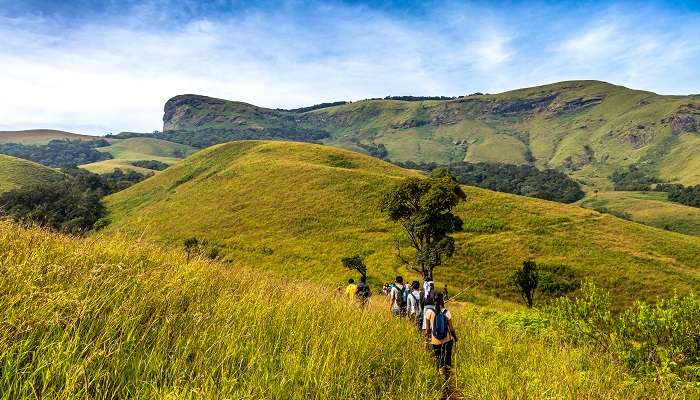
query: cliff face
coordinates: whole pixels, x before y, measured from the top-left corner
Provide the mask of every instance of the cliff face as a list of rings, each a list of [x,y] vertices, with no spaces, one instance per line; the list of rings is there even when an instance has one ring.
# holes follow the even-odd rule
[[[279,139],[303,141],[321,141],[327,144],[368,152],[380,145],[386,148],[385,157],[393,160],[447,163],[461,160],[518,163],[532,163],[541,168],[555,168],[573,173],[584,168],[592,176],[609,173],[611,169],[642,162],[650,168],[662,171],[671,179],[671,174],[685,175],[677,166],[667,167],[675,146],[700,146],[700,99],[696,96],[663,96],[595,81],[571,81],[491,95],[473,95],[444,100],[403,101],[394,99],[361,101],[315,108],[310,111],[267,109],[248,104],[196,95],[183,95],[172,98],[165,105],[163,131],[177,132],[175,139],[186,136],[200,141],[191,144],[200,146],[240,139]]]

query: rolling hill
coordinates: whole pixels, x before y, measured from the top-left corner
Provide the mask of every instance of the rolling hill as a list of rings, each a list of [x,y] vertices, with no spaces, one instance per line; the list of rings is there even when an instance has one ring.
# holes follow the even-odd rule
[[[361,154],[331,147],[295,142],[240,141],[212,147],[195,154],[165,171],[126,190],[106,198],[111,224],[107,229],[111,233],[119,231],[180,247],[184,239],[195,236],[220,249],[227,260],[318,282],[340,284],[349,274],[340,264],[340,258],[357,253],[365,256],[374,284],[390,281],[397,272],[412,277],[395,258],[395,239],[399,230],[378,213],[376,205],[383,192],[397,180],[417,173]],[[600,285],[612,290],[618,304],[700,289],[700,239],[649,227],[578,207],[466,187],[468,199],[457,211],[465,222],[465,231],[456,235],[457,249],[455,257],[436,273],[438,284],[448,283],[455,292],[474,286],[486,293],[512,299],[516,296],[508,282],[511,271],[525,259],[536,259],[542,266],[566,271],[577,279],[591,277]]]
[[[177,96],[166,102],[162,138],[202,146],[238,139],[272,138],[307,141],[315,141],[382,156],[395,161],[418,161],[445,163],[464,160],[470,162],[488,161],[511,163],[532,163],[541,168],[558,168],[579,179],[585,186],[603,191],[612,187],[608,177],[615,169],[632,164],[642,167],[666,180],[686,184],[700,184],[700,151],[700,96],[664,96],[596,81],[569,81],[497,94],[476,94],[448,100],[409,101],[390,99],[365,100],[302,112],[261,108],[249,104],[193,95]]]
[[[117,168],[124,170],[132,170],[143,173],[151,173],[154,171],[147,169],[134,166],[130,162],[144,160],[153,160],[162,162],[168,164],[172,164],[193,153],[196,149],[189,146],[153,138],[148,138],[137,137],[125,139],[108,139],[110,145],[105,147],[97,148],[98,151],[111,154],[113,159],[105,160],[93,163],[81,165],[81,167],[95,173],[105,173],[110,172]]]
[[[96,136],[85,135],[50,129],[31,129],[33,130],[9,131],[0,131],[0,143],[40,144],[45,144],[52,140],[63,140],[67,139],[72,140],[93,140],[97,138]]]
[[[62,173],[48,167],[29,161],[5,155],[0,154],[0,193],[24,186],[35,185],[39,185],[52,179],[60,177]]]

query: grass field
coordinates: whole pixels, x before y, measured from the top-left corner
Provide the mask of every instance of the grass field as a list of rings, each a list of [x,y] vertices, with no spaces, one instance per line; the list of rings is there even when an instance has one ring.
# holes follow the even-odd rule
[[[334,294],[334,290],[297,280],[289,280],[242,265],[232,265],[193,258],[127,237],[101,236],[78,240],[0,221],[0,366],[0,399],[182,398],[187,399],[439,399],[443,387],[416,333],[407,322],[390,318],[385,300],[376,296],[366,312]],[[496,399],[640,399],[683,399],[693,395],[687,388],[637,382],[608,356],[530,335],[524,331],[499,322],[512,311],[499,311],[472,305],[450,303],[460,337],[455,354],[457,390],[467,398]]]
[[[5,155],[0,154],[0,193],[24,186],[37,185],[50,180],[61,176],[61,173],[48,167],[29,161]]]
[[[98,138],[94,136],[77,134],[63,131],[48,129],[32,129],[34,130],[12,131],[0,131],[0,143],[42,144],[45,144],[52,140],[58,139],[83,140],[93,140]]]
[[[169,164],[174,164],[197,150],[189,146],[153,138],[141,138],[140,137],[125,139],[110,139],[110,145],[106,147],[101,147],[96,150],[110,154],[115,158],[83,165],[81,167],[95,173],[107,173],[112,171],[117,168],[124,170],[131,170],[142,173],[151,173],[154,171],[144,168],[134,167],[130,162],[142,160],[154,160]]]
[[[700,209],[668,201],[666,192],[615,192],[600,192],[596,194],[591,194],[579,203],[584,207],[595,209],[604,208],[614,212],[627,213],[632,220],[659,228],[691,235],[700,236]]]
[[[204,150],[152,178],[105,199],[110,212],[108,232],[124,231],[135,237],[142,237],[181,247],[183,239],[195,236],[221,248],[225,258],[233,262],[326,284],[341,284],[349,274],[339,262],[342,257],[354,254],[365,255],[373,284],[388,282],[398,273],[414,278],[396,259],[395,243],[399,230],[378,213],[376,205],[383,192],[397,180],[415,173],[364,155],[330,147],[302,143],[245,141],[222,145]],[[601,286],[611,289],[618,306],[639,299],[653,300],[658,296],[667,296],[676,291],[683,293],[700,288],[700,239],[645,226],[579,207],[466,187],[468,200],[456,210],[465,222],[465,231],[456,235],[457,245],[455,257],[437,271],[438,285],[449,284],[455,291],[475,286],[485,293],[515,300],[517,296],[508,281],[513,269],[528,258],[545,265],[563,265],[582,277],[591,277]]]

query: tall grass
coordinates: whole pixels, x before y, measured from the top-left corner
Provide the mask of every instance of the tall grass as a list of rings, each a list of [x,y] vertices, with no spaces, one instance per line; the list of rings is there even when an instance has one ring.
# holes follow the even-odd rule
[[[7,223],[0,223],[0,398],[85,399],[137,398],[332,399],[438,398],[441,384],[412,329],[402,321],[393,321],[374,311],[360,312],[355,307],[312,286],[282,280],[249,270],[198,260],[187,263],[185,256],[145,245],[130,245],[121,239],[72,239],[33,229],[24,230]]]

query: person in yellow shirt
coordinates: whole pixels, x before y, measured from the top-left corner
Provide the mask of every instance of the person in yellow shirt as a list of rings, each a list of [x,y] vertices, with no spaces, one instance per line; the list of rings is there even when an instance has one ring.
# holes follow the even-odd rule
[[[350,300],[354,300],[356,296],[357,286],[355,283],[354,279],[350,278],[348,281],[348,285],[345,290],[346,295]]]
[[[452,322],[452,316],[449,310],[444,307],[444,297],[442,293],[437,293],[434,298],[435,310],[427,309],[424,316],[426,323],[426,335],[432,347],[433,352],[436,359],[436,366],[445,379],[449,378],[452,365],[452,353],[453,347],[457,340],[457,337]]]

